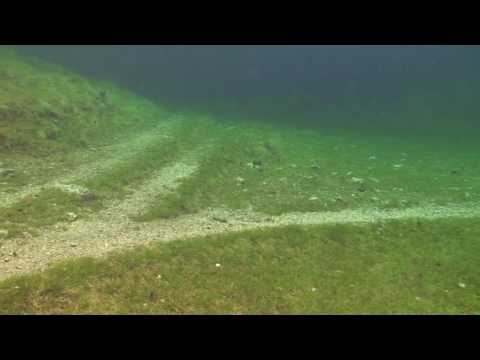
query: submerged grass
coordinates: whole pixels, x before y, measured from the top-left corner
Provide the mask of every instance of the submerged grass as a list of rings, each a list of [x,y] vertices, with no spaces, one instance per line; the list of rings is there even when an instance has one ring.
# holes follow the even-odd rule
[[[160,119],[166,115],[166,111],[157,105],[118,87],[108,83],[88,80],[60,66],[55,66],[33,58],[20,56],[14,50],[7,48],[0,48],[0,151],[11,154],[30,154],[30,156],[45,156],[61,151],[70,151],[103,141],[117,135],[131,132],[154,125]]]
[[[477,220],[451,220],[437,221],[405,221],[387,222],[363,226],[353,225],[290,227],[258,230],[157,245],[150,248],[142,248],[102,259],[85,258],[60,264],[43,273],[11,279],[0,283],[0,313],[7,314],[92,314],[106,313],[117,314],[383,314],[480,314],[480,271],[478,265],[480,226]]]
[[[276,215],[288,212],[332,211],[365,207],[376,207],[381,209],[402,208],[430,204],[441,205],[470,201],[479,197],[480,168],[471,149],[467,147],[454,149],[431,142],[420,143],[391,137],[363,137],[352,134],[325,134],[315,131],[305,131],[256,125],[225,126],[217,129],[216,135],[220,140],[217,146],[201,164],[199,170],[190,178],[183,180],[176,193],[158,197],[138,220],[146,221],[162,218],[170,218],[198,211],[210,207],[243,208]]]
[[[0,246],[6,238],[12,238],[27,232],[34,235],[40,231],[42,227],[56,224],[60,222],[65,222],[70,220],[68,214],[70,212],[74,212],[76,216],[87,216],[91,213],[98,210],[101,205],[98,201],[83,201],[79,195],[75,194],[70,194],[57,189],[47,189],[36,195],[28,196],[10,207],[4,208],[0,208],[0,228],[4,230],[8,231],[8,236],[0,240]]]
[[[39,193],[22,199],[14,205],[7,207],[0,207],[0,229],[8,231],[8,238],[12,238],[24,232],[35,234],[44,227],[68,220],[67,212],[72,212],[81,217],[89,216],[102,209],[112,200],[121,199],[128,195],[133,189],[151,176],[152,172],[157,171],[171,163],[183,152],[193,149],[205,140],[205,134],[214,125],[208,120],[198,120],[194,121],[187,119],[177,123],[172,131],[168,133],[169,140],[161,138],[149,145],[140,153],[110,169],[93,175],[78,184],[87,189],[93,195],[91,201],[82,201],[81,195],[68,193],[57,189],[46,188]]]

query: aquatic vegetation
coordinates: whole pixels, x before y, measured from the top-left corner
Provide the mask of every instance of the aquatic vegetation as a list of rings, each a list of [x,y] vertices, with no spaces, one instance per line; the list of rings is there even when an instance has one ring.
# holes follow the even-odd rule
[[[38,269],[52,261],[85,254],[106,254],[112,250],[195,235],[194,239],[168,244],[156,244],[102,259],[80,259],[57,265],[45,272],[0,282],[0,313],[394,313],[480,313],[478,292],[479,276],[477,262],[479,228],[475,219],[412,220],[382,221],[372,224],[285,226],[275,215],[298,216],[298,225],[311,216],[354,214],[349,222],[368,213],[397,214],[411,207],[417,215],[432,205],[475,205],[480,198],[480,168],[477,139],[465,137],[462,142],[445,142],[445,137],[430,137],[420,131],[404,131],[402,136],[369,129],[323,127],[311,130],[286,123],[260,121],[254,117],[218,118],[192,110],[176,113],[112,84],[89,80],[63,68],[18,55],[12,50],[1,48],[0,57],[0,259],[5,272],[0,277]],[[414,113],[411,109],[398,115],[406,128],[421,116],[428,118],[424,124],[433,125],[427,106]],[[322,116],[338,119],[346,115],[327,108]],[[254,229],[237,233],[197,236],[247,228]],[[41,259],[50,255],[45,244],[56,250],[55,258]],[[283,227],[266,229],[269,224]],[[16,269],[21,262],[27,269]]]
[[[235,132],[218,126],[214,135],[221,140],[201,163],[198,171],[189,178],[184,180],[174,194],[159,196],[138,220],[152,220],[156,218],[170,218],[212,207],[243,208],[275,215],[288,212],[335,211],[349,208],[376,207],[381,209],[404,208],[425,204],[438,204],[459,203],[477,198],[479,190],[476,183],[480,169],[470,147],[474,145],[467,142],[454,150],[444,147],[440,148],[438,143],[380,136],[369,137],[352,134],[295,130],[249,124],[235,127]],[[457,178],[450,170],[459,167],[469,169]],[[265,139],[269,139],[269,147],[265,147]]]
[[[0,81],[0,152],[18,152],[33,155],[47,155],[55,151],[64,151],[87,146],[125,132],[130,132],[153,125],[160,118],[165,115],[165,111],[156,105],[127,91],[107,83],[101,83],[88,80],[59,66],[56,66],[16,54],[13,50],[1,48],[0,53],[1,76],[8,81]]]
[[[479,314],[480,275],[476,255],[480,251],[478,239],[480,232],[478,220],[453,220],[384,222],[365,226],[348,225],[291,227],[257,230],[163,244],[159,243],[149,248],[142,248],[101,259],[84,258],[59,264],[43,273],[15,278],[0,282],[0,313],[73,314],[324,314]]]

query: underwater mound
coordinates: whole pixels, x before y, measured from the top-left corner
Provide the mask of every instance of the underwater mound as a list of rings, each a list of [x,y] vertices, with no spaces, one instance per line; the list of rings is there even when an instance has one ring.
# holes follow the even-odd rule
[[[79,148],[123,132],[146,127],[153,124],[164,112],[160,107],[150,102],[112,84],[87,79],[60,66],[50,64],[31,57],[22,56],[12,48],[0,48],[0,152],[5,153],[20,153],[38,156],[47,154],[53,150]]]

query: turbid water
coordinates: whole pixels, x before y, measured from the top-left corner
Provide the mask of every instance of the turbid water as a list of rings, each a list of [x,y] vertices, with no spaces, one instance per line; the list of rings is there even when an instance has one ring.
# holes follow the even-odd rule
[[[388,126],[380,125],[377,112],[368,122],[368,112],[346,114],[340,106],[330,106],[316,112],[324,121],[314,124],[306,114],[278,116],[278,122],[261,110],[271,105],[272,98],[235,114],[225,110],[230,106],[207,105],[164,107],[111,83],[99,82],[58,66],[20,55],[10,48],[0,51],[0,279],[38,273],[62,262],[81,257],[102,257],[107,262],[112,253],[174,240],[199,239],[215,234],[241,233],[250,230],[318,225],[364,224],[418,221],[419,222],[480,218],[480,168],[476,138],[476,124],[471,119],[476,109],[458,115],[458,126],[445,127],[448,116],[439,117],[436,128],[426,132],[439,109],[429,110],[431,95],[423,97],[425,104],[421,108],[419,99],[401,101],[381,116],[392,116]],[[474,280],[468,289],[478,295],[480,288]],[[449,141],[449,132],[462,141]],[[295,103],[286,98],[279,107]],[[469,300],[468,306],[475,308],[478,304]],[[348,123],[355,114],[358,122]],[[408,103],[406,111],[398,109]]]

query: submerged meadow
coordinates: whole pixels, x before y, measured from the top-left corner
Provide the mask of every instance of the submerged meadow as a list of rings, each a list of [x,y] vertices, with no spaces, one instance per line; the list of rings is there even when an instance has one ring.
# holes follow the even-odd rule
[[[449,134],[373,131],[331,126],[309,128],[300,122],[274,122],[251,118],[224,117],[192,109],[174,110],[109,83],[90,80],[60,66],[23,56],[8,48],[0,49],[0,277],[0,313],[167,313],[291,314],[308,313],[447,313],[480,314],[480,271],[475,265],[478,260],[480,166],[475,136],[464,136],[461,141],[448,141]],[[414,123],[425,118],[425,112],[408,110],[400,115]],[[331,110],[318,116],[340,116]],[[468,132],[467,124],[458,126]]]

